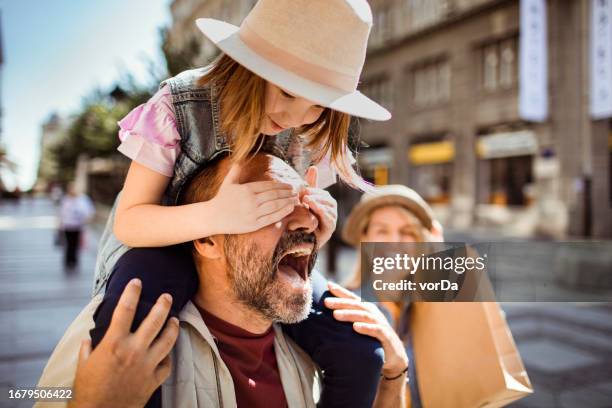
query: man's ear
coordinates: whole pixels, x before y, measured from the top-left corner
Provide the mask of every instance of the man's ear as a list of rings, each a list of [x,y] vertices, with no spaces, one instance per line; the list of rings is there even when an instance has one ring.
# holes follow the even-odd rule
[[[210,259],[220,259],[223,255],[223,250],[222,245],[223,243],[221,235],[215,235],[213,236],[199,239],[193,241],[194,248],[198,253],[202,257]]]

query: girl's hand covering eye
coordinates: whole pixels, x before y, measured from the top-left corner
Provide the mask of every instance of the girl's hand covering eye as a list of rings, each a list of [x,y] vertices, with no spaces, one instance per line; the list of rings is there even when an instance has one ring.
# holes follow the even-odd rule
[[[289,214],[294,210],[295,205],[299,204],[299,198],[292,185],[273,181],[260,181],[242,184],[238,183],[240,171],[240,167],[234,163],[230,169],[216,195],[211,201],[218,225],[214,229],[217,233],[238,234],[252,232],[279,221]]]
[[[319,248],[323,246],[331,237],[336,227],[337,219],[337,202],[328,191],[318,188],[317,185],[318,170],[315,166],[311,166],[307,171],[305,178],[309,186],[305,189],[302,201],[317,217],[319,221],[319,225],[315,233],[317,237],[317,243]]]

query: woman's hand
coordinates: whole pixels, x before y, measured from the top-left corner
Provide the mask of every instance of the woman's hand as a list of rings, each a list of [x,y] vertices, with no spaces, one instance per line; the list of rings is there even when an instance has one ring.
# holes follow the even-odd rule
[[[252,232],[279,221],[293,212],[295,205],[299,204],[298,192],[293,190],[293,185],[271,181],[261,181],[239,184],[240,165],[233,164],[225,178],[216,195],[210,202],[213,207],[215,227],[213,229],[216,234],[239,234]]]
[[[178,336],[179,328],[178,320],[172,316],[165,325],[172,301],[170,295],[162,295],[134,334],[130,332],[142,287],[139,279],[133,279],[125,288],[113,314],[109,329],[95,350],[91,351],[91,340],[83,341],[81,346],[74,385],[74,397],[67,406],[72,408],[91,407],[143,407],[156,389],[160,386],[171,373],[171,362],[169,354]]]
[[[383,314],[373,303],[367,302],[363,302],[358,296],[346,289],[332,282],[328,282],[328,286],[332,294],[337,297],[325,299],[325,306],[333,310],[334,318],[340,321],[353,322],[353,327],[356,332],[376,338],[381,342],[384,351],[385,359],[382,369],[382,373],[385,377],[392,378],[401,374],[407,368],[409,363],[405,348],[399,337],[392,328]]]
[[[336,227],[337,219],[337,202],[328,191],[321,189],[317,187],[318,170],[315,166],[311,166],[307,171],[305,178],[310,187],[305,188],[302,198],[302,202],[309,207],[319,220],[319,226],[315,232],[318,247],[321,248],[331,237]]]

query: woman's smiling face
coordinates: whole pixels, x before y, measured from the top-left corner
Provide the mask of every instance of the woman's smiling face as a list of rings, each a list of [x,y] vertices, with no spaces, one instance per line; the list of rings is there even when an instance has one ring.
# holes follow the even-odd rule
[[[376,208],[371,214],[367,227],[361,238],[361,242],[401,242],[406,243],[423,241],[422,230],[422,225],[416,216],[406,209],[400,206],[394,205]]]
[[[275,135],[288,128],[295,128],[313,123],[320,117],[325,108],[313,102],[288,92],[266,80],[265,99],[265,116],[262,124],[261,133],[268,135]]]

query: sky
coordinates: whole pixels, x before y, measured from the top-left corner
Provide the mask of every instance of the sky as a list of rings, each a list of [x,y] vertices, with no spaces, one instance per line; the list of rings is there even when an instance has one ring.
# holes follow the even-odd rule
[[[78,111],[84,97],[98,87],[106,89],[128,72],[141,84],[149,80],[147,60],[165,67],[158,28],[170,25],[170,0],[51,0],[0,0],[2,43],[4,58],[0,80],[2,85],[0,97],[3,112],[0,142],[7,147],[9,158],[18,165],[17,177],[13,177],[5,172],[2,179],[9,189],[17,185],[22,189],[28,189],[34,183],[38,164],[42,123],[54,112],[65,115]]]

